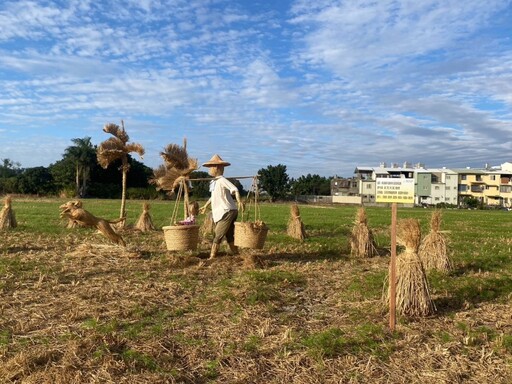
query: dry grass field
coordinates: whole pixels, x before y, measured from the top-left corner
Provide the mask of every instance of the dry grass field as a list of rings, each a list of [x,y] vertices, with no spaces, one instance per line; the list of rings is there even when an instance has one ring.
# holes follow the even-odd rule
[[[60,200],[12,200],[19,227],[0,232],[0,383],[285,383],[512,383],[512,213],[501,211],[443,210],[443,229],[447,231],[453,268],[449,273],[430,272],[428,277],[437,311],[432,317],[413,319],[399,317],[395,333],[389,332],[387,307],[381,301],[389,263],[390,209],[367,207],[368,222],[376,237],[380,256],[367,259],[350,257],[349,237],[357,207],[319,207],[304,205],[299,208],[309,237],[302,243],[285,235],[290,205],[262,205],[261,216],[271,229],[263,251],[246,250],[236,257],[222,252],[217,259],[208,260],[209,238],[203,239],[197,252],[168,253],[161,230],[143,233],[126,228],[121,233],[128,247],[113,245],[95,230],[83,228],[67,229],[59,217]],[[100,217],[116,218],[119,201],[84,200],[84,207]],[[172,202],[151,202],[151,212],[157,229],[169,224]],[[431,210],[399,208],[399,217],[419,218],[424,233],[428,232]],[[128,224],[135,223],[143,203],[128,201]]]

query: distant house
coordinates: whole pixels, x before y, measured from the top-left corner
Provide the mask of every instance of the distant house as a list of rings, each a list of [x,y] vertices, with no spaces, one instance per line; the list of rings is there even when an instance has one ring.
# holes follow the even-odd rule
[[[359,195],[358,183],[355,178],[345,178],[335,177],[331,179],[331,195],[334,203],[356,204],[361,204],[361,199]]]
[[[440,204],[461,205],[466,198],[477,198],[483,206],[499,207],[497,206],[512,207],[512,162],[506,162],[499,166],[479,168],[427,168],[421,163],[413,165],[405,162],[402,167],[395,163],[389,167],[383,162],[377,167],[359,166],[355,168],[353,178],[348,179],[335,177],[331,181],[331,193],[334,202],[359,204],[364,203],[376,204],[376,180],[382,178],[395,178],[414,179],[415,189],[415,205],[436,205]]]

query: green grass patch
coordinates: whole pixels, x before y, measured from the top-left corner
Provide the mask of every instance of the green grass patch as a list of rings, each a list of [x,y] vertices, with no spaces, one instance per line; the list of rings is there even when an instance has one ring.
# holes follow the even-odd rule
[[[260,336],[256,335],[250,335],[245,341],[243,345],[243,350],[247,352],[252,353],[257,352],[261,345],[262,340]]]
[[[393,350],[392,341],[382,326],[366,323],[348,331],[344,331],[338,328],[332,328],[316,333],[311,334],[303,337],[300,342],[307,350],[312,357],[318,360],[325,358],[332,358],[346,354],[355,354],[368,353],[380,359],[384,359],[388,357]]]
[[[508,353],[512,353],[512,335],[508,334],[505,334],[500,337],[500,344],[499,342],[500,347],[507,351]]]
[[[6,346],[10,343],[11,337],[11,333],[9,330],[3,329],[4,330],[0,330],[0,347],[2,347]]]
[[[138,351],[131,349],[127,349],[121,353],[121,358],[131,366],[132,366],[134,370],[138,371],[143,370],[147,370],[153,372],[159,370],[159,366],[156,360],[152,357],[148,355]]]
[[[305,279],[299,274],[294,272],[281,270],[256,270],[242,273],[239,278],[239,282],[246,294],[245,299],[248,305],[263,304],[280,301],[284,296],[287,289],[305,284]]]

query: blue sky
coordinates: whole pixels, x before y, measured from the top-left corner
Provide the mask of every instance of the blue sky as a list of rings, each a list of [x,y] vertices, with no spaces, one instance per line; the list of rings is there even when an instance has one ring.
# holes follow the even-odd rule
[[[141,143],[147,150],[143,162],[153,168],[162,163],[158,153],[169,143],[181,143],[186,135],[190,155],[205,163],[215,152],[233,164],[225,175],[248,176],[269,165],[286,164],[289,175],[351,176],[355,166],[378,166],[380,162],[423,163],[428,167],[474,167],[511,161],[512,127],[512,4],[511,0],[409,0],[405,1],[261,0],[117,0],[5,1],[0,2],[0,159],[8,158],[24,167],[46,166],[60,159],[73,138],[91,137],[95,145],[109,138],[102,130],[104,123],[123,121],[132,142]]]

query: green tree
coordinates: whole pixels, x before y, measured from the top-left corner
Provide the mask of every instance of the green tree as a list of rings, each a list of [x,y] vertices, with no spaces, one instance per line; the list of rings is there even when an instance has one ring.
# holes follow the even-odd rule
[[[297,180],[293,179],[290,184],[291,184],[291,190],[295,196],[302,195],[330,195],[330,179],[315,174],[313,175],[309,174],[305,176],[300,176]]]
[[[7,178],[15,176],[21,172],[20,166],[21,167],[20,163],[14,162],[7,158],[1,160],[0,171],[0,178]]]
[[[83,138],[75,138],[71,141],[76,145],[66,148],[64,155],[64,159],[69,159],[70,162],[74,164],[75,174],[75,196],[85,196],[87,192],[87,183],[90,179],[90,170],[95,165],[96,155],[96,148],[92,145],[90,136]]]
[[[22,171],[20,163],[14,162],[7,158],[1,160],[0,169],[0,194],[17,193],[17,179],[18,175],[20,175]]]
[[[263,168],[258,171],[259,181],[260,188],[266,192],[267,192],[273,202],[280,199],[285,199],[289,190],[289,175],[288,177],[286,166],[281,164],[274,166],[270,165],[265,168]]]
[[[56,190],[60,192],[66,192],[66,196],[71,196],[71,193],[76,194],[75,173],[75,168],[74,164],[71,159],[67,158],[63,158],[49,166],[49,170],[52,175],[55,185]]]
[[[191,182],[192,184],[191,195],[195,198],[209,198],[210,194],[209,187],[209,180],[195,180]],[[195,171],[190,174],[190,179],[211,179],[211,176],[207,172],[201,171]]]
[[[40,166],[41,167],[28,168],[23,171],[18,177],[17,186],[19,193],[28,194],[46,195],[56,193],[55,186],[53,182],[53,178],[50,172],[47,168]]]
[[[191,173],[190,178],[194,181],[190,182],[192,183],[191,195],[195,198],[210,198],[209,183],[212,178],[207,172],[201,171],[195,171]],[[241,196],[247,195],[247,191],[245,191],[244,187],[239,180],[227,177],[227,179],[235,185],[238,189]],[[206,179],[204,180],[194,180],[195,179]]]
[[[464,207],[475,209],[479,207],[480,203],[480,199],[470,196],[469,197],[465,197],[462,199],[462,203]]]
[[[104,132],[109,133],[114,136],[100,144],[97,151],[97,159],[99,164],[105,169],[112,163],[117,160],[121,160],[122,182],[122,190],[121,203],[120,218],[126,217],[126,212],[125,208],[126,204],[127,174],[130,168],[130,165],[128,159],[128,154],[132,152],[138,153],[142,159],[144,153],[144,149],[140,144],[134,143],[128,143],[129,137],[125,130],[123,121],[121,121],[122,128],[112,123],[106,124],[103,129]]]
[[[241,182],[237,179],[227,177],[227,179],[235,185],[238,189],[241,196],[246,196],[248,192],[244,189],[244,187]]]

